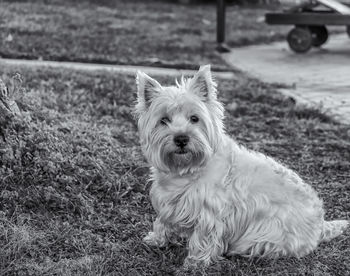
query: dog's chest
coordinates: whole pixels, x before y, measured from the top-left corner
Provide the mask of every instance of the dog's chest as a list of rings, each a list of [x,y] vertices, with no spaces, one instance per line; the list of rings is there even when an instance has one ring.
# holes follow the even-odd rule
[[[169,178],[171,177],[158,178],[151,191],[151,197],[154,207],[157,211],[158,215],[162,222],[176,228],[175,232],[186,232],[194,227],[196,223],[201,217],[208,216],[222,216],[224,210],[229,201],[225,185],[226,172],[225,167],[219,167],[215,166],[203,173],[198,178]]]

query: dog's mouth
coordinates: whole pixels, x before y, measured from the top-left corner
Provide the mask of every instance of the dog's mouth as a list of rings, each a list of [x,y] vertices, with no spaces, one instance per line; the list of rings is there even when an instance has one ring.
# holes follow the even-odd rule
[[[189,153],[189,150],[183,148],[179,148],[181,149],[177,149],[176,151],[173,152],[177,155],[183,155]]]
[[[192,159],[192,154],[190,150],[185,148],[178,148],[172,152],[169,156],[168,163],[170,166],[171,167],[182,168],[190,165],[193,160]]]
[[[188,172],[193,171],[197,168],[198,168],[203,164],[204,160],[204,152],[199,152],[201,151],[196,152],[191,149],[186,147],[182,148],[178,147],[169,152],[165,155],[163,160],[166,165],[170,170],[179,174],[184,174]]]

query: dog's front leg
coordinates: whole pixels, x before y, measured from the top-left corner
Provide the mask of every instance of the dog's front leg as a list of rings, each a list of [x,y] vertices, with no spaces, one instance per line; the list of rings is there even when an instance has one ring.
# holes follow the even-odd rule
[[[153,232],[149,232],[147,236],[143,238],[143,241],[149,245],[159,247],[164,247],[168,244],[168,240],[167,236],[170,232],[166,226],[161,222],[159,218],[155,218],[157,219],[153,222]]]
[[[223,240],[224,225],[220,220],[216,219],[213,214],[203,214],[199,220],[197,225],[196,225],[193,233],[190,237],[188,243],[189,254],[185,261],[185,265],[190,263],[203,262],[206,266],[211,262],[222,258],[222,256],[225,251],[225,244]]]

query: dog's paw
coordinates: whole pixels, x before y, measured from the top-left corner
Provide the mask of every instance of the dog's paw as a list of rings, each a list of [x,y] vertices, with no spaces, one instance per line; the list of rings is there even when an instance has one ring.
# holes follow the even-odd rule
[[[205,268],[206,270],[207,265],[205,262],[194,258],[190,256],[187,256],[184,261],[182,268],[183,271],[187,272],[187,274],[195,275],[196,274],[202,271],[203,272],[199,274],[201,275],[205,275],[204,272]]]
[[[199,267],[203,268],[209,266],[211,263],[210,259],[201,260],[196,258],[197,257],[191,256],[187,256],[184,261],[184,265],[183,263],[184,268],[190,269],[199,268]]]
[[[167,245],[167,241],[166,241],[165,237],[162,237],[153,232],[149,232],[148,235],[143,238],[143,242],[151,246],[158,247],[165,247]]]
[[[184,268],[190,268],[188,269],[195,268],[200,264],[200,263],[201,262],[189,256],[188,255],[185,259],[183,264]]]

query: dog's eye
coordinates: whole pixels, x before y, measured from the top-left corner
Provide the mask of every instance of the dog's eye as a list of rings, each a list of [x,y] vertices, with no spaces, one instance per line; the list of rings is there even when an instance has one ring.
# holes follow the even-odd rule
[[[163,117],[162,119],[161,117],[160,123],[163,125],[167,125],[170,121],[171,120],[167,117]]]
[[[190,117],[190,121],[193,123],[197,123],[199,120],[200,119],[196,116],[194,115]]]

